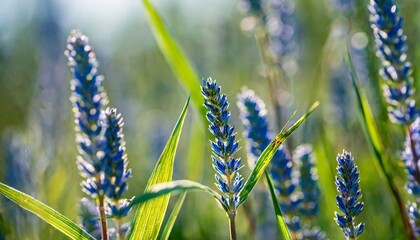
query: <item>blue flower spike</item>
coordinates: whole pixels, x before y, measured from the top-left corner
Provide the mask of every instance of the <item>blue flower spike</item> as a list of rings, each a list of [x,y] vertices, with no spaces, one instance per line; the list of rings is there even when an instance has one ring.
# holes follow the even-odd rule
[[[254,90],[244,89],[238,96],[237,104],[240,111],[240,117],[242,121],[244,130],[243,133],[247,141],[248,163],[251,169],[253,169],[256,161],[263,151],[270,143],[272,138],[272,134],[269,129],[267,115],[267,110],[265,104],[261,98],[255,94]],[[285,214],[287,223],[290,231],[297,233],[301,230],[301,223],[300,219],[296,214],[302,200],[300,196],[296,194],[297,192],[298,180],[296,172],[293,168],[293,162],[290,154],[282,144],[274,155],[269,168],[269,174],[273,181],[276,192],[279,200],[281,211]]]
[[[388,111],[390,120],[395,123],[402,125],[407,125],[414,121],[417,114],[414,97],[413,97],[415,90],[413,85],[412,66],[407,56],[407,49],[406,36],[403,32],[403,19],[399,16],[398,8],[395,4],[395,0],[371,0],[369,6],[371,26],[376,42],[377,50],[377,54],[381,61],[382,66],[380,72],[381,75],[386,81],[383,87],[384,95],[389,105]]]
[[[342,213],[335,212],[335,218],[336,222],[343,232],[347,240],[348,239],[356,239],[363,233],[365,224],[361,223],[356,225],[355,221],[355,217],[359,215],[363,209],[364,203],[360,201],[361,195],[361,191],[359,187],[359,172],[353,158],[350,153],[343,150],[343,154],[339,154],[337,158],[338,163],[336,181],[337,190],[339,194],[336,198],[338,207]]]
[[[239,205],[239,192],[243,186],[243,179],[238,170],[241,168],[241,159],[233,157],[238,150],[239,143],[235,139],[236,133],[233,126],[229,124],[230,112],[228,109],[229,105],[226,95],[221,94],[221,88],[214,79],[209,78],[202,81],[201,92],[205,100],[204,104],[208,111],[206,115],[209,122],[209,130],[215,138],[215,141],[210,141],[213,154],[211,158],[213,162],[213,167],[217,173],[215,176],[216,184],[217,188],[223,193],[222,197],[222,201],[229,212],[229,214],[236,214],[236,210]]]
[[[65,54],[68,59],[68,64],[73,74],[73,78],[71,82],[71,95],[70,100],[72,103],[76,126],[76,141],[78,145],[79,155],[77,159],[77,163],[82,176],[85,180],[82,181],[83,190],[94,199],[99,198],[104,198],[108,185],[100,175],[105,172],[106,164],[105,154],[106,149],[103,126],[101,124],[101,112],[107,104],[108,100],[102,84],[103,77],[98,74],[98,63],[94,52],[89,44],[87,37],[78,30],[73,30],[70,34],[67,41],[68,42]]]

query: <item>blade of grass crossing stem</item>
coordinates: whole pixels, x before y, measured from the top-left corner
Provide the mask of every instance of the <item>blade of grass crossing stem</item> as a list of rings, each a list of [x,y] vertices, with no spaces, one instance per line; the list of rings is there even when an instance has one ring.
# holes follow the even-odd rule
[[[206,111],[203,105],[203,99],[201,95],[200,84],[200,80],[188,58],[183,53],[180,46],[170,34],[161,17],[149,0],[142,0],[145,7],[148,24],[161,51],[174,74],[178,80],[191,94],[191,98],[199,113],[203,124],[206,125],[205,113]]]
[[[159,233],[170,197],[169,195],[154,200],[140,206],[137,210],[132,225],[132,231],[130,235],[130,239],[156,239]],[[153,185],[164,182],[168,182],[172,180],[174,160],[179,140],[186,114],[189,101],[188,99],[169,139],[149,179],[146,187],[146,191]]]
[[[372,111],[368,102],[366,94],[364,90],[357,80],[355,71],[348,51],[347,50],[346,61],[349,68],[353,86],[356,94],[358,111],[362,119],[362,123],[366,134],[371,144],[373,150],[376,157],[376,164],[378,164],[381,170],[381,174],[390,173],[390,168],[389,168],[385,153],[385,149],[383,145],[380,137],[379,132],[374,119]]]
[[[319,102],[315,102],[305,114],[295,123],[291,127],[285,131],[280,132],[270,144],[266,148],[262,153],[258,159],[254,169],[252,171],[244,186],[241,190],[239,194],[240,200],[241,205],[247,198],[264,172],[278,148],[286,139],[289,136],[300,126],[319,105]]]
[[[13,188],[2,183],[0,183],[0,193],[23,208],[33,213],[49,224],[53,227],[58,230],[72,239],[95,239],[75,223],[66,217],[50,207],[34,198]]]
[[[186,196],[187,192],[185,190],[180,197],[179,197],[177,202],[174,207],[173,211],[172,211],[164,228],[162,234],[160,238],[161,240],[165,240],[169,239],[169,237],[175,222],[182,206]]]
[[[135,205],[143,203],[168,194],[177,194],[181,193],[185,191],[198,191],[206,193],[210,195],[220,204],[222,204],[220,195],[209,187],[193,181],[185,180],[178,180],[170,182],[162,183],[154,185],[147,190],[143,195],[137,196],[131,201],[130,206],[131,208]]]
[[[286,240],[292,240],[292,238],[286,223],[284,219],[280,208],[279,205],[272,182],[267,172],[265,170],[265,174],[270,193],[274,208],[279,231],[280,233],[281,239]]]

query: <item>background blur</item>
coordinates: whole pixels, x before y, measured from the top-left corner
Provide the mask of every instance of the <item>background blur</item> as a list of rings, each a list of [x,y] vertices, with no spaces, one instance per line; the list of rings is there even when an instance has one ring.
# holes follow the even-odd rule
[[[34,196],[72,219],[77,220],[76,204],[83,195],[79,184],[81,180],[75,162],[77,152],[74,140],[73,117],[69,100],[69,82],[71,78],[63,52],[68,34],[72,28],[79,28],[88,36],[100,63],[99,72],[105,76],[105,86],[110,99],[110,105],[119,109],[125,120],[125,135],[128,156],[134,177],[129,182],[130,187],[127,197],[143,193],[148,178],[171,132],[188,94],[178,83],[158,48],[148,27],[140,1],[80,0],[69,1],[47,0],[1,0],[0,6],[0,132],[4,141],[0,150],[0,180]],[[363,239],[401,239],[402,226],[396,206],[384,181],[377,172],[357,115],[354,94],[343,60],[346,36],[350,36],[352,51],[357,53],[356,67],[381,127],[388,153],[397,157],[403,141],[403,130],[388,123],[383,101],[366,5],[368,1],[332,0],[295,0],[291,12],[294,20],[294,42],[293,59],[284,67],[286,75],[278,92],[285,117],[282,124],[295,109],[300,114],[315,100],[321,101],[321,106],[309,120],[288,140],[290,149],[304,142],[313,144],[317,158],[319,181],[322,192],[321,215],[317,221],[330,239],[343,238],[340,230],[333,220],[333,213],[336,209],[334,178],[337,153],[341,153],[343,148],[353,153],[361,173],[361,184],[365,209],[358,221],[367,222]],[[219,81],[230,102],[233,119],[240,136],[241,128],[236,105],[236,96],[244,85],[252,89],[266,101],[273,119],[269,84],[263,75],[257,45],[252,31],[248,31],[252,23],[248,15],[238,10],[238,0],[177,0],[154,0],[155,5],[172,33],[193,63],[201,77],[211,76]],[[207,196],[193,193],[188,195],[171,236],[175,239],[228,239],[228,225],[222,210]],[[197,120],[191,108],[182,135],[175,163],[175,179],[191,179],[212,186],[214,177],[204,128],[199,132],[205,153],[200,155],[200,148],[188,148],[194,135],[191,130]],[[66,239],[63,235],[4,198],[0,198],[0,231],[7,232],[10,239]],[[405,21],[404,29],[409,43],[409,58],[413,64],[416,77],[420,66],[420,48],[416,46],[420,30],[420,1],[397,1]],[[245,213],[241,210],[238,215],[238,239],[253,239]],[[404,185],[403,168],[399,167],[399,186]],[[244,139],[240,153],[246,159]],[[283,126],[272,123],[272,129],[278,131]],[[243,167],[243,176],[248,176],[248,167]]]

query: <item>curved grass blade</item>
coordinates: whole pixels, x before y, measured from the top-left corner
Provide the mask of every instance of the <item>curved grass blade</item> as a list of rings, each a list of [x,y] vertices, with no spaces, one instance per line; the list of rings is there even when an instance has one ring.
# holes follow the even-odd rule
[[[159,233],[168,204],[170,196],[167,195],[141,205],[137,210],[132,225],[132,230],[129,239],[156,239]],[[155,168],[148,181],[145,191],[148,191],[152,185],[164,182],[168,182],[172,180],[174,160],[179,140],[190,99],[188,99],[169,139],[163,151],[156,164]]]
[[[0,193],[2,194],[17,204],[21,207],[33,213],[52,226],[58,230],[72,239],[83,239],[92,240],[95,239],[84,230],[75,223],[66,217],[50,207],[34,198],[9,186],[4,184],[0,182]]]
[[[170,215],[166,224],[163,230],[162,234],[160,238],[162,240],[168,240],[173,227],[181,208],[185,199],[187,193],[186,191],[182,193],[182,194],[178,199],[178,200],[173,210]]]
[[[275,138],[266,148],[259,157],[255,166],[244,186],[241,190],[239,194],[240,200],[241,205],[247,198],[264,172],[278,148],[286,139],[289,136],[300,126],[319,105],[319,102],[315,102],[305,114],[295,123],[291,127],[285,131],[281,131]]]
[[[274,208],[279,231],[280,233],[281,239],[286,240],[292,240],[292,237],[285,221],[282,214],[281,210],[279,206],[279,203],[277,199],[271,179],[266,171],[265,170],[265,174],[270,193]]]
[[[161,51],[174,74],[180,83],[190,92],[192,100],[202,119],[203,127],[207,124],[205,117],[205,113],[206,111],[203,105],[203,99],[201,95],[200,84],[200,80],[192,65],[181,49],[179,45],[171,35],[166,27],[162,18],[149,0],[142,0],[145,7],[148,24]]]
[[[374,119],[372,111],[368,102],[366,94],[363,88],[357,80],[356,74],[351,59],[351,57],[347,49],[346,62],[349,67],[354,90],[356,94],[359,114],[365,134],[375,155],[375,164],[378,168],[380,175],[385,178],[389,188],[390,189],[397,204],[407,236],[407,237],[412,236],[412,230],[403,197],[397,185],[394,181],[393,174],[389,165],[384,146],[383,146],[379,132]]]
[[[161,197],[167,194],[177,194],[181,193],[185,191],[199,191],[204,192],[213,196],[216,201],[221,205],[223,205],[221,201],[221,197],[218,193],[207,186],[201,184],[193,181],[187,180],[177,180],[175,181],[157,184],[149,188],[143,195],[137,196],[131,201],[130,206],[131,207],[138,204],[143,203],[156,198]]]
[[[361,121],[365,131],[365,133],[371,145],[377,160],[376,162],[381,170],[381,174],[389,173],[390,169],[388,163],[386,159],[385,149],[382,143],[377,126],[374,119],[372,111],[368,102],[366,94],[363,88],[357,80],[355,71],[350,58],[349,53],[347,53],[346,60],[347,65],[349,66],[353,87],[355,91],[356,95],[358,111],[361,118]]]

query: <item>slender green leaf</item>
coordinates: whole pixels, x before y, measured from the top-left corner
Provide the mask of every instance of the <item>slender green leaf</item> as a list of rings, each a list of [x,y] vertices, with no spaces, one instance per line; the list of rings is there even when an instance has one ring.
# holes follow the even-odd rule
[[[349,67],[354,89],[356,93],[359,113],[366,137],[369,141],[375,155],[375,163],[382,177],[385,177],[386,181],[397,204],[408,239],[415,239],[409,218],[404,200],[399,188],[394,181],[392,170],[389,165],[388,159],[377,127],[365,93],[363,88],[357,80],[356,75],[349,51],[347,49],[346,62]]]
[[[2,194],[17,204],[21,207],[33,213],[58,230],[72,239],[95,239],[75,223],[66,217],[50,207],[34,198],[26,194],[15,189],[0,182],[0,193]]]
[[[348,52],[346,58],[346,62],[349,67],[353,86],[356,94],[357,104],[359,114],[360,114],[365,133],[370,143],[376,157],[376,163],[380,169],[381,174],[389,173],[390,169],[386,157],[385,149],[381,140],[378,129],[375,122],[372,111],[368,102],[366,94],[363,88],[357,80],[356,73]]]
[[[193,181],[187,180],[177,180],[175,181],[157,184],[149,188],[143,195],[137,196],[132,200],[131,205],[132,206],[152,200],[155,198],[163,196],[167,194],[177,194],[181,193],[185,191],[199,191],[204,192],[213,196],[215,200],[220,204],[218,205],[223,205],[221,201],[221,197],[218,193],[207,186],[201,184]]]
[[[205,113],[205,109],[203,105],[203,99],[201,95],[200,84],[200,80],[191,63],[185,55],[178,44],[169,32],[162,18],[149,0],[143,0],[146,12],[146,17],[150,28],[161,51],[174,74],[178,80],[191,94],[191,98],[201,117],[203,125],[206,125]]]
[[[279,203],[277,199],[271,179],[267,172],[265,170],[265,174],[270,193],[274,208],[279,231],[280,233],[281,239],[286,240],[292,240],[292,237],[290,233],[286,223],[283,217],[281,210],[279,206]]]
[[[156,239],[159,233],[168,204],[170,196],[168,195],[148,202],[140,206],[137,210],[132,226],[132,230],[130,235],[130,239]],[[148,181],[145,191],[148,191],[152,185],[164,182],[168,182],[172,180],[174,160],[180,136],[187,111],[187,108],[189,104],[189,99],[188,99],[169,139],[159,159],[151,176]]]
[[[169,237],[175,222],[182,206],[186,196],[187,192],[185,190],[179,198],[173,210],[170,215],[166,224],[163,230],[162,234],[160,238],[161,240],[165,240],[169,239]]]
[[[244,186],[241,190],[239,194],[240,198],[240,204],[242,204],[247,198],[266,169],[272,158],[279,147],[286,139],[289,136],[300,126],[319,105],[319,102],[315,102],[307,112],[295,123],[291,127],[285,131],[281,131],[275,138],[266,148],[262,153],[258,159],[256,164]]]

